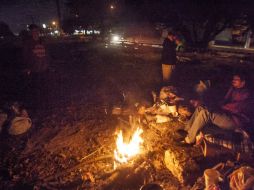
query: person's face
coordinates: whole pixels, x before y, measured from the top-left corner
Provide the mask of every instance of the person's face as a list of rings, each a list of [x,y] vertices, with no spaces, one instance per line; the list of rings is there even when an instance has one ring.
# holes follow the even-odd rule
[[[34,40],[38,40],[39,38],[39,30],[38,29],[34,29],[30,32],[32,33],[32,37]]]
[[[174,40],[174,36],[172,35],[168,35],[168,39],[172,41]]]
[[[245,85],[245,80],[241,80],[241,79],[238,75],[234,75],[233,78],[232,82],[232,86],[235,88],[243,88]]]
[[[180,44],[181,41],[177,38],[175,38],[175,40],[176,44]]]

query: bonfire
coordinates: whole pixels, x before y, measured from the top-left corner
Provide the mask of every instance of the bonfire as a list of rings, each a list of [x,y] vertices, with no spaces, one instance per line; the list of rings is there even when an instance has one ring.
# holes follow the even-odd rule
[[[115,157],[114,168],[115,168],[120,164],[127,163],[131,160],[136,156],[142,152],[141,148],[144,141],[141,136],[141,135],[143,132],[144,131],[140,128],[137,128],[133,134],[133,135],[130,136],[130,138],[129,142],[124,142],[124,139],[122,130],[121,130],[117,133],[116,148],[114,151],[114,159]]]

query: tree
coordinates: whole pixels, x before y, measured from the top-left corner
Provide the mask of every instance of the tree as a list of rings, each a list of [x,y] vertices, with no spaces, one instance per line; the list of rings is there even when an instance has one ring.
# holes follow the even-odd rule
[[[73,22],[73,26],[80,27],[78,26],[87,27],[93,25],[99,25],[103,22],[105,15],[105,1],[97,0],[92,0],[94,1],[88,0],[68,0],[66,4],[66,5],[69,9],[69,14],[67,18],[65,18],[66,21],[67,19],[70,24],[71,20]]]
[[[208,1],[195,1],[195,3],[190,3],[190,1],[185,1],[184,4],[178,4],[178,10],[182,10],[177,13],[178,19],[178,23],[180,23],[180,29],[185,30],[188,35],[189,39],[187,39],[190,45],[195,46],[202,47],[206,47],[209,41],[214,40],[215,36],[228,27],[231,27],[236,19],[240,17],[242,13],[242,6],[237,3],[228,4],[228,1],[206,0]]]
[[[65,3],[69,10],[69,15],[66,16],[63,22],[63,30],[68,31],[80,28],[100,28],[102,36],[111,27],[123,22],[125,18],[122,13],[126,11],[124,4],[124,0],[108,0],[110,1],[102,0],[69,0]]]
[[[13,37],[14,35],[11,31],[8,25],[4,22],[1,22],[0,20],[0,36],[5,37]]]
[[[139,7],[135,7],[144,20],[151,22],[163,22],[169,27],[181,32],[185,37],[188,44],[192,46],[205,47],[207,46],[208,42],[212,40],[219,33],[226,28],[233,25],[234,21],[246,14],[249,9],[251,13],[253,12],[251,9],[253,3],[249,0],[236,1],[222,0],[170,0],[172,1],[164,0],[157,1],[153,0],[143,0],[141,4],[135,4]]]
[[[61,30],[62,28],[62,24],[61,15],[61,11],[60,4],[59,0],[54,1],[56,2],[57,13],[58,19],[58,26]]]
[[[228,27],[231,27],[238,18],[246,18],[250,24],[254,27],[254,17],[252,8],[254,3],[250,0],[240,0],[236,1],[224,0],[151,0],[119,0],[113,2],[118,2],[118,6],[122,8],[117,14],[112,12],[110,14],[108,7],[110,3],[109,1],[94,0],[93,1],[85,0],[69,0],[68,3],[73,15],[77,13],[80,17],[76,18],[76,23],[87,25],[92,24],[104,25],[106,20],[113,19],[109,16],[114,16],[114,23],[134,22],[165,23],[167,27],[173,28],[177,31],[183,34],[187,42],[191,46],[202,47],[206,47],[209,41],[213,40],[215,36]]]

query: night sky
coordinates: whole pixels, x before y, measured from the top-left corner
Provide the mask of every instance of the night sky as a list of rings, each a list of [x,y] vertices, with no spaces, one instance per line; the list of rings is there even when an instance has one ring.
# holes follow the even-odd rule
[[[14,33],[18,33],[20,30],[25,29],[27,24],[36,23],[48,23],[57,18],[57,11],[55,0],[1,0],[0,9],[0,21],[6,22]],[[64,4],[64,0],[60,0],[61,6],[63,12]]]
[[[248,21],[254,28],[254,17],[252,8],[253,6],[253,0],[234,1],[222,0],[215,1],[215,0],[205,1],[199,0],[195,1],[187,0],[59,0],[61,8],[61,19],[72,17],[69,15],[79,15],[73,19],[76,19],[69,26],[77,23],[80,25],[92,24],[88,21],[93,21],[93,23],[101,23],[102,20],[110,20],[115,23],[122,23],[125,21],[131,21],[163,22],[170,25],[174,24],[177,26],[189,21],[202,22],[211,19],[213,24],[225,20],[235,21],[237,16],[240,18],[244,15],[248,15]],[[2,21],[8,24],[13,32],[17,34],[29,24],[34,23],[41,25],[50,23],[54,20],[57,20],[57,11],[56,0],[0,0],[0,22]],[[72,6],[69,5],[67,10],[66,2],[72,2]],[[110,5],[115,5],[116,9],[110,9]]]

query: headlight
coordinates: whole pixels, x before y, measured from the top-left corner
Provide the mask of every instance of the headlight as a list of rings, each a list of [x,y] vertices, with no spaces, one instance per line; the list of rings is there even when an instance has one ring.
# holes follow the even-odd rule
[[[120,36],[116,35],[115,35],[113,36],[112,37],[112,42],[115,43],[120,41]]]
[[[121,35],[117,34],[112,34],[110,38],[110,43],[113,44],[121,44],[124,40],[124,39]]]

